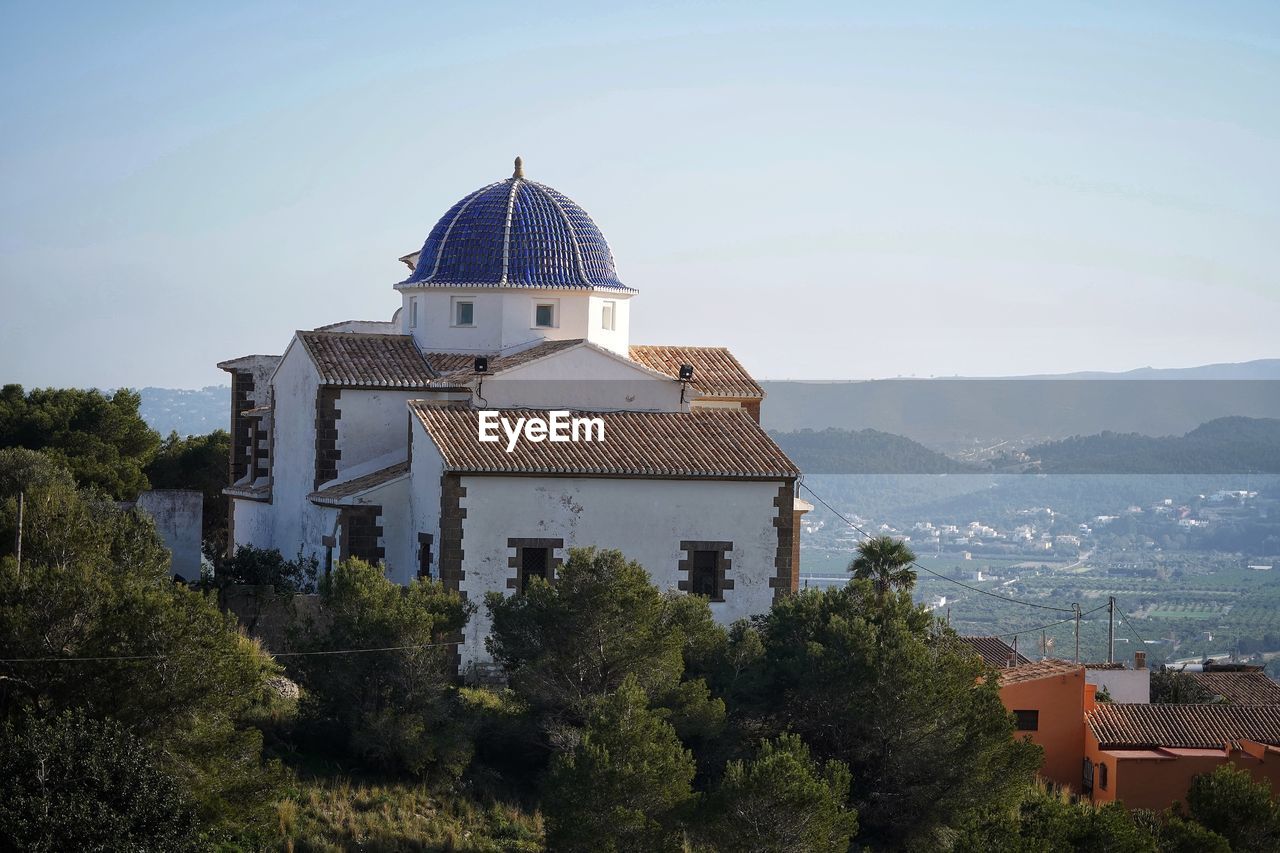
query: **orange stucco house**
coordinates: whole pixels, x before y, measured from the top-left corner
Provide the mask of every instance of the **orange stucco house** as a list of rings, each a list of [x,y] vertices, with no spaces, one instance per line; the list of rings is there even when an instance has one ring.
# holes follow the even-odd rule
[[[1092,685],[1086,685],[1086,674],[1084,665],[1057,660],[1045,660],[1004,668],[999,671],[1000,696],[1007,709],[1015,715],[1016,737],[1027,737],[1044,748],[1044,757],[1040,772],[1041,777],[1080,793],[1082,784],[1081,768],[1084,751],[1084,727],[1086,692],[1092,693]]]
[[[1185,801],[1192,779],[1228,762],[1251,773],[1256,780],[1269,780],[1274,794],[1280,794],[1280,705],[1251,706],[1216,704],[1101,704],[1089,708],[1084,734],[1084,754],[1081,777],[1083,792],[1097,802],[1121,801],[1128,807],[1162,810],[1176,801]]]

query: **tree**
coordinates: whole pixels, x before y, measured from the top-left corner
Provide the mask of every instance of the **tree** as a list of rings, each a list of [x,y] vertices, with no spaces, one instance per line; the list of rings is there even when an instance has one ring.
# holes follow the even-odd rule
[[[5,795],[0,798],[0,849],[55,853],[68,850],[99,851],[126,849],[141,851],[178,851],[199,849],[195,809],[176,778],[167,773],[149,745],[130,734],[117,722],[96,720],[77,712],[65,712],[43,719],[27,716],[16,726],[12,723],[0,724],[0,778],[4,779]]]
[[[645,568],[614,550],[587,549],[572,549],[553,586],[537,579],[522,596],[488,593],[485,602],[492,619],[492,632],[486,643],[491,655],[506,668],[512,688],[529,704],[549,732],[586,723],[600,697],[613,693],[629,677],[654,701],[671,706],[682,720],[701,719],[702,724],[723,715],[723,706],[709,696],[701,682],[681,682],[686,657],[700,661],[712,658],[724,631],[713,624],[705,598],[682,595],[663,595],[651,582]]]
[[[322,653],[295,657],[292,666],[306,690],[301,713],[326,737],[344,745],[348,754],[373,767],[422,777],[431,772],[451,779],[462,772],[470,758],[470,745],[459,723],[459,701],[453,686],[457,648],[451,639],[460,634],[472,609],[456,593],[447,591],[437,582],[419,578],[404,588],[388,580],[378,568],[354,559],[340,564],[319,584],[322,608],[319,618],[302,628],[301,650]],[[377,650],[352,654],[322,654],[339,650]]]
[[[647,706],[647,695],[634,676],[628,676],[616,691],[599,702],[576,748],[554,759],[544,790],[542,805],[547,825],[547,848],[559,851],[633,851],[641,853],[681,849],[680,827],[684,809],[694,801],[691,783],[696,771],[692,754],[683,749],[674,729]]]
[[[25,394],[21,385],[11,384],[0,389],[0,447],[21,447],[41,451],[68,468],[79,485],[100,489],[118,500],[132,500],[149,485],[144,470],[160,446],[160,436],[148,427],[139,414],[140,395],[127,389],[118,390],[109,397],[96,390],[66,389],[36,389]]]
[[[77,709],[97,720],[114,719],[159,751],[167,769],[192,795],[206,824],[235,830],[264,819],[275,777],[260,762],[261,734],[243,723],[244,716],[263,699],[268,679],[279,670],[257,647],[238,633],[234,618],[220,611],[212,597],[172,583],[168,576],[169,556],[146,515],[122,510],[99,493],[78,491],[61,481],[27,489],[21,567],[6,548],[12,540],[0,541],[0,658],[25,660],[0,664],[0,719],[42,718]],[[16,500],[0,495],[0,529],[13,530],[16,523]]]
[[[917,574],[908,567],[917,559],[904,541],[882,536],[869,539],[859,544],[857,557],[850,563],[849,570],[855,579],[872,581],[874,588],[882,595],[892,590],[909,590],[915,585]]]
[[[144,470],[153,489],[187,489],[201,492],[203,497],[202,538],[204,555],[217,566],[227,549],[229,502],[222,492],[229,479],[228,461],[231,447],[230,434],[224,430],[217,430],[207,435],[179,438],[176,432],[171,433],[162,443],[156,456]]]
[[[1280,807],[1273,801],[1271,787],[1267,781],[1255,782],[1248,771],[1224,763],[1211,773],[1199,775],[1193,781],[1188,793],[1187,803],[1191,817],[1200,824],[1225,838],[1233,850],[1280,850]]]
[[[319,563],[317,559],[300,553],[292,560],[286,560],[278,550],[242,545],[236,551],[234,555],[225,561],[214,577],[214,584],[220,588],[232,585],[270,585],[280,594],[310,593],[315,591]]]
[[[1040,747],[1013,738],[1012,722],[999,697],[996,680],[952,632],[903,592],[878,593],[868,580],[854,580],[842,589],[804,592],[782,599],[758,622],[764,653],[758,664],[760,686],[733,714],[758,719],[765,730],[799,733],[818,758],[846,762],[853,775],[849,803],[857,811],[863,831],[858,840],[889,848],[930,843],[936,833],[959,824],[969,812],[1014,803],[1040,763]]]
[[[1213,693],[1203,687],[1188,674],[1179,670],[1162,669],[1151,672],[1150,683],[1150,702],[1161,704],[1200,704],[1213,702],[1215,698]]]
[[[757,758],[748,765],[739,759],[728,764],[720,787],[710,801],[703,833],[710,846],[725,853],[844,853],[857,829],[857,814],[845,807],[850,785],[849,767],[835,760],[820,766],[812,759],[808,748],[797,735],[783,735],[776,740],[762,742]]]

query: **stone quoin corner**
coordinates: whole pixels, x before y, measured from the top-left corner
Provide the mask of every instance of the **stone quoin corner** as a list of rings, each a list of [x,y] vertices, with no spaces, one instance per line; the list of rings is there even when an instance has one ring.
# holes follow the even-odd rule
[[[512,453],[521,437],[530,442],[605,442],[605,426],[603,418],[574,416],[568,410],[556,410],[548,412],[545,418],[537,415],[517,416],[514,421],[497,411],[483,410],[478,413],[477,439],[483,443],[491,443],[505,440],[505,452]]]

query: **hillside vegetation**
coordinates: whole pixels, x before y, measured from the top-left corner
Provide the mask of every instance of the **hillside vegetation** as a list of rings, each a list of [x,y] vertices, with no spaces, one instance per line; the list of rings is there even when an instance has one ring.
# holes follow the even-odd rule
[[[975,473],[982,469],[952,459],[908,438],[872,429],[852,430],[829,428],[819,431],[807,429],[791,432],[774,432],[770,435],[801,469],[807,473],[838,474],[948,474]]]
[[[1039,462],[1038,469],[1044,473],[1106,473],[1163,474],[1216,473],[1280,473],[1280,419],[1235,416],[1212,420],[1183,435],[1155,437],[1131,433],[1104,432],[1094,435],[1072,437],[1035,446],[1025,452]]]

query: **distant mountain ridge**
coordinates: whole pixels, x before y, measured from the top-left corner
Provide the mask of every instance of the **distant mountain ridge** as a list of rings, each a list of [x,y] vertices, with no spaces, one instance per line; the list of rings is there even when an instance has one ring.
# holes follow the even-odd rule
[[[771,432],[771,436],[801,469],[808,473],[839,474],[946,474],[977,473],[984,469],[954,460],[905,437],[870,429],[852,431],[829,428],[821,431],[802,430],[791,432]]]
[[[1106,473],[1139,474],[1235,473],[1280,473],[1280,419],[1236,417],[1224,417],[1207,422],[1181,436],[1150,436],[1107,432],[1086,436],[1076,436],[1029,448],[1025,454],[1038,463],[1033,470],[1055,474]]]

